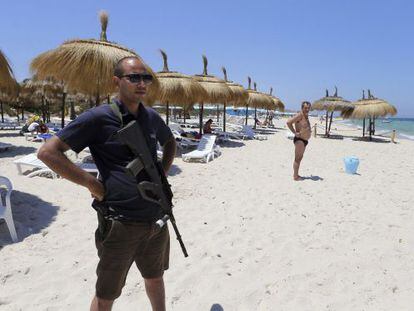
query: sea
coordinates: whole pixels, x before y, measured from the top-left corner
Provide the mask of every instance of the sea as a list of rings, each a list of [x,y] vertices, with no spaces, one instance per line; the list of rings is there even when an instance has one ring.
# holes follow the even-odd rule
[[[379,118],[375,120],[375,130],[376,128],[375,135],[389,135],[392,131],[396,129],[397,137],[414,140],[414,118]],[[362,120],[352,119],[348,119],[341,121],[341,123],[352,126],[356,126],[362,130],[362,126],[363,122]],[[366,120],[366,127],[368,123]]]

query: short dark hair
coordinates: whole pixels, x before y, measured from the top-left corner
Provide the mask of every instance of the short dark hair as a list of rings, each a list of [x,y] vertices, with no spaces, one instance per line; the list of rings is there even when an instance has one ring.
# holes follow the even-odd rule
[[[302,108],[306,105],[312,106],[310,105],[312,104],[308,101],[303,101],[301,105],[301,109]]]
[[[128,56],[121,58],[116,64],[114,68],[114,76],[121,77],[124,73],[124,71],[123,62],[130,59],[136,59],[143,63],[142,59],[136,56]]]

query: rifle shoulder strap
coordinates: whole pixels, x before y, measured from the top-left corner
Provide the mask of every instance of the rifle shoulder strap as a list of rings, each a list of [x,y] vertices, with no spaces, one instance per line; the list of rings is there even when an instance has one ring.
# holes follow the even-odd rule
[[[123,122],[122,115],[118,106],[115,102],[112,102],[110,105],[110,107],[114,113],[119,119],[121,123],[121,128],[123,128]]]

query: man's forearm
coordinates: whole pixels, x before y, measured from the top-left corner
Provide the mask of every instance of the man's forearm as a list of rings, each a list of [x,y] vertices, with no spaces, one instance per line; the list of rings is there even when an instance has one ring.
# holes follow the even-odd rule
[[[289,129],[290,129],[292,133],[296,134],[296,132],[292,124],[293,123],[287,122],[287,125]]]
[[[167,174],[173,162],[175,156],[176,148],[176,144],[175,139],[172,139],[163,145],[163,151],[162,166],[164,170],[165,174]]]
[[[58,150],[43,150],[41,149],[38,154],[38,158],[44,162],[47,166],[59,175],[64,178],[70,181],[85,187],[88,187],[91,178],[95,178],[90,174],[80,168],[67,158],[64,153]]]

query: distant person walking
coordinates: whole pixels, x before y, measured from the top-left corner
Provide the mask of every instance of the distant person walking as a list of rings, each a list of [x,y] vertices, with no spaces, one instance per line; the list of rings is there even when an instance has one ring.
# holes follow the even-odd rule
[[[302,180],[302,178],[299,174],[299,169],[302,158],[309,140],[311,136],[311,128],[308,116],[311,107],[311,103],[307,101],[303,101],[301,107],[301,112],[297,114],[293,117],[288,120],[287,123],[288,128],[292,131],[295,136],[293,140],[295,147],[295,157],[293,165],[294,174],[293,175],[293,179],[297,181]]]

